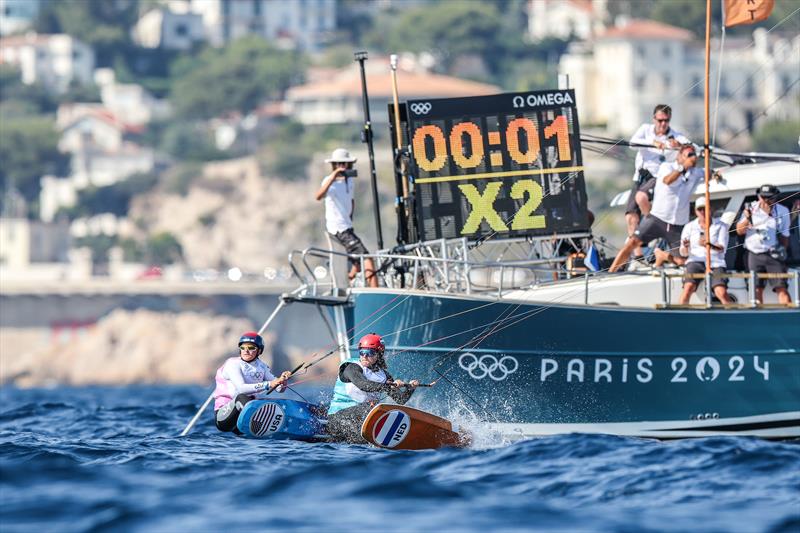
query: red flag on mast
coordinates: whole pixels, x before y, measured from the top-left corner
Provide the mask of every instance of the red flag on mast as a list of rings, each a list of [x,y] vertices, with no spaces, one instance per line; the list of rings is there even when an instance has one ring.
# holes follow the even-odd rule
[[[751,24],[765,20],[770,16],[774,6],[774,0],[724,0],[724,7],[725,15],[724,26],[729,27],[740,25]]]

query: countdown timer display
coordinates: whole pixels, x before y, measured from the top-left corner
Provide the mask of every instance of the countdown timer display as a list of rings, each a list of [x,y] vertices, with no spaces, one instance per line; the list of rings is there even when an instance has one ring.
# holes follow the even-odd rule
[[[578,121],[573,90],[554,90],[460,98],[409,101],[406,106],[408,135],[411,152],[409,173],[416,184],[415,207],[419,240],[467,237],[471,240],[583,232],[589,230]]]

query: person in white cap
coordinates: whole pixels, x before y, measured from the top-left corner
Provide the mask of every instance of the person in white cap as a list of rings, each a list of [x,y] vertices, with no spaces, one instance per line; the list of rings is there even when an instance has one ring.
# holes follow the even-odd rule
[[[706,268],[706,247],[711,247],[712,288],[715,295],[723,304],[730,304],[731,300],[727,292],[727,279],[723,277],[726,269],[725,253],[729,239],[729,226],[716,217],[712,217],[708,237],[705,232],[705,213],[706,207],[705,198],[700,196],[695,203],[695,212],[697,217],[683,227],[681,238],[680,255],[687,258],[685,269],[686,274],[705,274]],[[700,279],[685,277],[679,304],[687,304],[699,286]]]
[[[745,205],[742,215],[736,227],[737,234],[745,237],[744,246],[748,253],[748,267],[750,271],[782,274],[787,272],[787,248],[789,244],[791,217],[788,209],[778,202],[780,191],[775,185],[765,184],[756,190],[757,200]],[[786,278],[770,279],[778,296],[779,303],[787,305],[791,303]],[[763,303],[763,293],[767,279],[758,279],[755,290],[756,301]]]
[[[362,240],[354,233],[352,219],[355,206],[353,192],[354,186],[352,179],[356,175],[352,165],[358,160],[351,156],[348,150],[338,147],[325,162],[331,164],[332,172],[323,179],[320,187],[315,196],[317,201],[325,200],[326,229],[329,234],[344,247],[347,253],[353,255],[365,255],[369,253]],[[374,261],[370,258],[364,258],[364,265],[367,284],[371,287],[378,287],[378,282],[375,274]],[[351,280],[359,272],[361,261],[353,259],[349,276]]]

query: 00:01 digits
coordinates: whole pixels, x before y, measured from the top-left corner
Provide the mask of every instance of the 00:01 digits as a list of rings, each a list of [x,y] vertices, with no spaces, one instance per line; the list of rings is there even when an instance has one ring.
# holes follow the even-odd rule
[[[438,125],[432,124],[423,125],[415,130],[412,142],[414,158],[419,168],[428,172],[435,172],[443,169],[451,153],[454,162],[462,169],[471,169],[480,165],[485,155],[483,135],[479,126],[472,121],[458,122],[451,128],[449,139],[449,151],[447,140],[443,131]],[[508,156],[518,165],[528,165],[534,163],[540,156],[541,144],[536,121],[525,117],[517,117],[508,123],[505,130],[506,145]],[[559,161],[568,161],[572,159],[572,151],[570,146],[568,122],[564,115],[558,115],[544,130],[544,139],[556,138]],[[493,151],[490,155],[490,167],[504,167],[502,153]],[[489,146],[501,145],[500,131],[490,131],[488,134]],[[429,157],[426,145],[432,146],[433,154]],[[470,150],[468,156],[465,149],[468,144]]]

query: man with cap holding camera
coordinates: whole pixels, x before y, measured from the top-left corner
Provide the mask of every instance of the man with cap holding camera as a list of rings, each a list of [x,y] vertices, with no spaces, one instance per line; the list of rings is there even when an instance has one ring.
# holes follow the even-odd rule
[[[706,247],[711,247],[712,290],[722,304],[731,304],[727,291],[727,280],[723,277],[726,268],[725,253],[729,238],[729,226],[716,217],[712,217],[708,236],[705,231],[705,212],[706,208],[705,197],[701,196],[696,200],[695,207],[696,218],[684,226],[682,231],[680,252],[681,256],[687,257],[685,268],[686,274],[706,274]],[[679,304],[688,304],[692,295],[696,291],[701,280],[686,276]]]
[[[357,159],[350,155],[349,151],[343,148],[337,148],[325,162],[331,164],[332,172],[323,179],[320,187],[315,196],[317,202],[324,199],[326,218],[326,230],[334,239],[342,245],[348,254],[355,255],[365,255],[369,253],[367,249],[359,237],[354,233],[352,219],[355,206],[353,193],[354,185],[352,180],[358,173],[352,168]],[[378,287],[373,260],[365,257],[364,261],[366,280],[369,286],[374,288]],[[352,280],[360,269],[360,261],[354,260],[348,277]]]
[[[745,235],[744,247],[748,252],[748,270],[756,272],[787,273],[787,248],[789,244],[790,228],[790,217],[788,209],[778,202],[779,189],[773,185],[765,184],[756,190],[757,200],[745,205],[742,216],[736,226],[737,235]],[[791,304],[791,299],[788,292],[786,279],[773,279],[771,282],[781,304]],[[766,280],[760,278],[756,285],[755,291],[757,303],[762,303]]]

